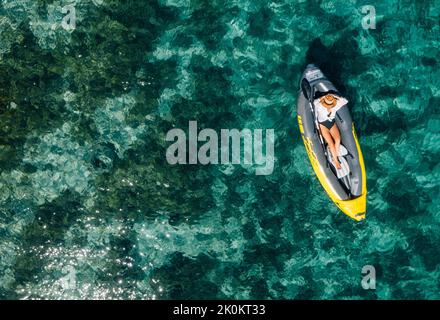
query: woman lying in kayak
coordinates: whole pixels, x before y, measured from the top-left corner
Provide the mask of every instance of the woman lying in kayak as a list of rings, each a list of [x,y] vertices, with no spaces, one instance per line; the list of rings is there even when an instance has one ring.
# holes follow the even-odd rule
[[[339,97],[334,94],[327,94],[315,100],[314,102],[317,112],[318,121],[322,134],[330,149],[336,168],[340,170],[341,165],[338,159],[339,149],[341,141],[340,133],[338,128],[335,124],[335,120],[336,112],[349,101],[342,97]]]

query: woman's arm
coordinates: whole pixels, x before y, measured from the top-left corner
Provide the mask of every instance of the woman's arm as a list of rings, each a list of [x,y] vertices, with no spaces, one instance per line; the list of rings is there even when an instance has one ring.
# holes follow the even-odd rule
[[[336,106],[332,108],[332,112],[335,113],[342,107],[348,103],[348,100],[342,97],[340,97],[337,102]]]

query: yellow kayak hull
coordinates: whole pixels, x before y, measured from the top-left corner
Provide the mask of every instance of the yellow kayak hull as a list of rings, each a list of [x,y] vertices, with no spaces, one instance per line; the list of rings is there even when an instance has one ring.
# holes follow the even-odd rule
[[[305,137],[301,117],[298,115],[298,123],[305,147],[313,169],[324,189],[330,198],[344,214],[357,221],[363,220],[366,216],[366,197],[367,193],[366,180],[366,171],[363,156],[353,124],[352,131],[354,139],[355,140],[359,159],[359,163],[362,173],[362,191],[361,195],[353,199],[345,200],[340,199],[340,198],[329,183],[324,172],[322,165],[318,162],[317,157],[314,153],[311,139]]]

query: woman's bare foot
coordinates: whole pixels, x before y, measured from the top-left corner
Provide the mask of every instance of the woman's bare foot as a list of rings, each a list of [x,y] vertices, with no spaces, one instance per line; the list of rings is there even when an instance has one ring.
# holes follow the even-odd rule
[[[336,156],[335,158],[334,156],[333,160],[335,165],[337,169],[341,169],[341,164]]]

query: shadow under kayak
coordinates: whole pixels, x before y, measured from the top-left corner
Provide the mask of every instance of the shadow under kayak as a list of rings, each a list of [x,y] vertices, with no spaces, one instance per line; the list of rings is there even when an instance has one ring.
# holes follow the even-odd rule
[[[347,151],[342,160],[348,164],[348,170],[338,177],[338,173],[329,156],[329,152],[317,124],[313,102],[317,94],[321,95],[328,92],[339,94],[335,87],[315,65],[308,65],[302,76],[300,86],[300,90],[297,103],[297,115],[301,134],[305,147],[312,166],[320,182],[331,199],[346,215],[358,221],[365,219],[366,207],[366,172],[362,152],[356,135],[354,125],[347,104],[342,107],[337,111],[335,120],[341,136],[341,144]]]

